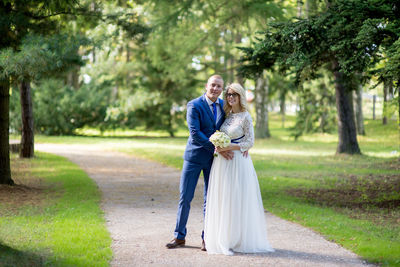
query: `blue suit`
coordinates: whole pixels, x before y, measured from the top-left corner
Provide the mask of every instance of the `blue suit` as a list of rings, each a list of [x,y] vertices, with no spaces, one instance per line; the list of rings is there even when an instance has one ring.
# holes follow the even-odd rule
[[[206,100],[206,96],[204,95],[191,101],[187,105],[187,122],[190,133],[185,151],[183,156],[184,160],[180,183],[180,196],[175,233],[175,238],[184,239],[187,233],[186,226],[189,214],[191,201],[192,201],[200,173],[203,171],[204,181],[204,200],[203,213],[205,210],[209,176],[213,159],[214,146],[208,139],[214,132],[220,128],[224,120],[225,116],[223,109],[223,101],[218,99],[222,115],[216,123],[214,117]]]

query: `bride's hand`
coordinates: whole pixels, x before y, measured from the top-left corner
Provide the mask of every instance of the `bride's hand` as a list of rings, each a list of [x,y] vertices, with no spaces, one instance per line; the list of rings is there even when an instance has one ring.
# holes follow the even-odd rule
[[[228,147],[221,148],[223,147],[216,147],[215,151],[219,153],[221,152],[233,150],[235,148],[231,145],[233,144],[229,145]]]
[[[230,151],[223,151],[218,153],[223,156],[226,160],[230,160],[233,159],[234,155],[233,152],[229,150]]]
[[[240,149],[239,145],[235,144],[230,144],[229,146],[224,148],[218,147],[216,147],[215,151],[219,153],[222,152],[227,151],[238,150]]]
[[[228,149],[220,147],[216,147],[215,150],[215,151],[219,153],[224,151],[228,151],[226,150]]]

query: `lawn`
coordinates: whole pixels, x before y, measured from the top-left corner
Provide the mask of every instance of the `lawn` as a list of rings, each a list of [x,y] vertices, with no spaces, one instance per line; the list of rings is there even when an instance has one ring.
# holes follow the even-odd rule
[[[399,130],[395,121],[391,121],[384,127],[379,120],[366,120],[365,124],[367,135],[358,137],[359,142],[363,155],[353,156],[335,155],[337,140],[337,134],[312,134],[304,136],[294,141],[288,129],[294,124],[294,117],[287,117],[285,127],[282,127],[278,115],[270,115],[270,127],[272,138],[256,140],[255,145],[250,151],[259,178],[265,209],[283,218],[300,223],[322,234],[326,239],[331,240],[351,250],[371,262],[391,266],[400,266],[400,163]],[[83,136],[67,137],[54,137],[36,136],[38,142],[101,144],[105,149],[122,151],[137,156],[154,160],[178,168],[182,166],[182,157],[187,138],[182,136],[175,138],[169,138],[158,133],[130,132],[131,137],[118,130],[105,137],[87,137]],[[88,131],[82,131],[81,134],[93,134]]]
[[[31,160],[20,160],[15,154],[11,154],[12,176],[17,185],[12,187],[4,185],[0,186],[0,266],[108,266],[112,256],[110,236],[105,226],[104,215],[100,208],[100,194],[96,185],[85,173],[74,164],[61,157],[37,152],[35,158]]]

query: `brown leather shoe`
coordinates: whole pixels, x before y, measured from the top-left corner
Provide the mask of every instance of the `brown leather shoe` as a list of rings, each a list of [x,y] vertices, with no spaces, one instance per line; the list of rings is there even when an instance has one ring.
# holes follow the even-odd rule
[[[174,239],[169,242],[171,243],[167,243],[166,246],[169,249],[171,249],[179,247],[183,247],[185,244],[185,240],[181,240],[181,239],[174,238]]]
[[[202,242],[201,250],[204,251],[208,251],[206,249],[204,239]]]

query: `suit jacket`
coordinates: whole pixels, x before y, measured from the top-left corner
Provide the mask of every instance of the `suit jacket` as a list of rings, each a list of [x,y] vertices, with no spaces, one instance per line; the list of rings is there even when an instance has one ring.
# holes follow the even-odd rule
[[[218,99],[220,106],[222,115],[219,120],[215,123],[213,115],[204,95],[191,101],[187,105],[187,122],[190,133],[183,158],[188,161],[202,164],[209,162],[213,158],[214,146],[209,140],[209,138],[214,132],[220,128],[225,119],[225,114],[223,110],[223,100]]]

